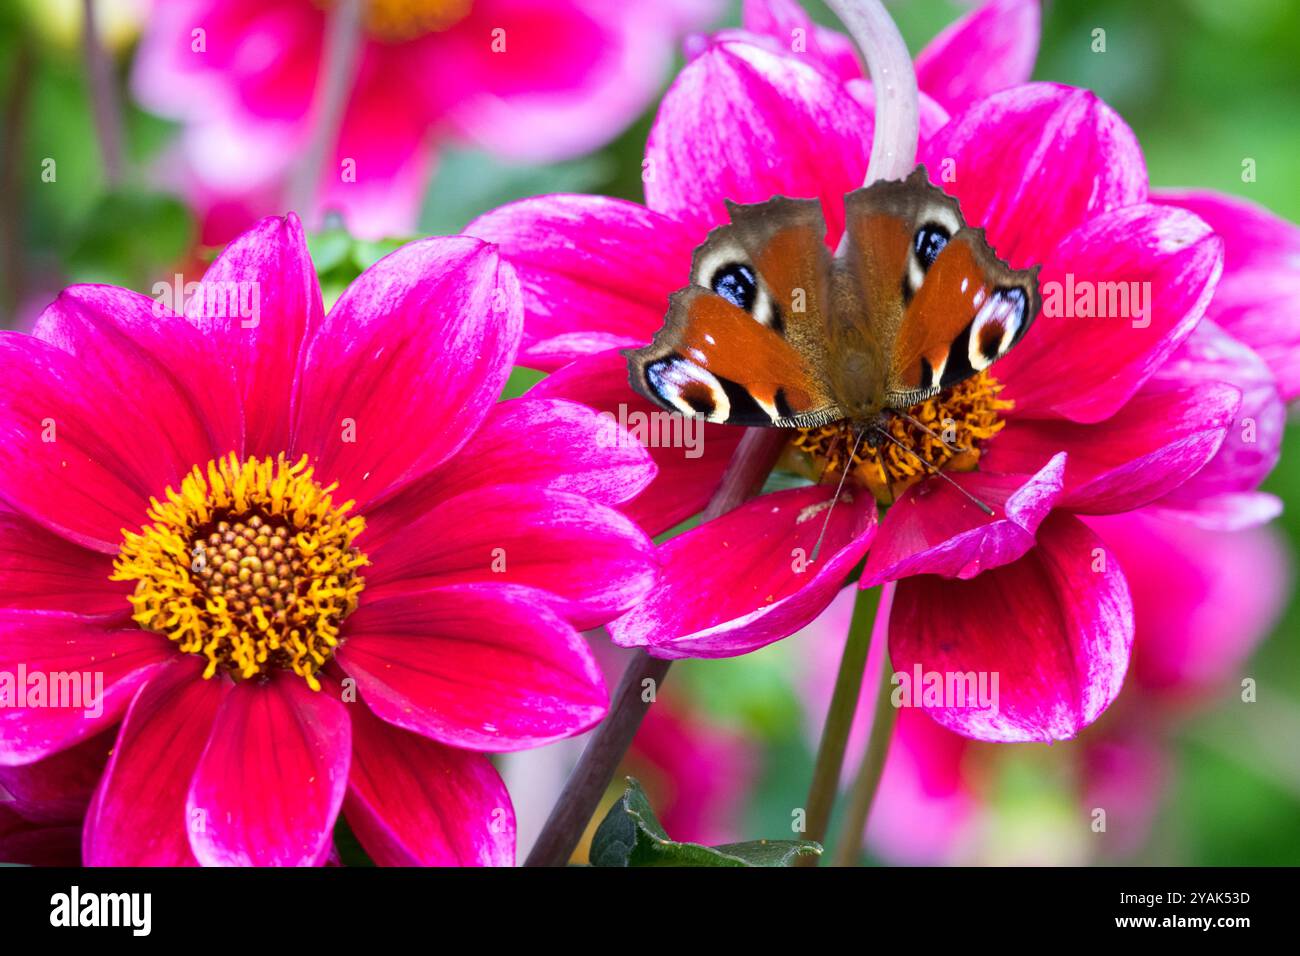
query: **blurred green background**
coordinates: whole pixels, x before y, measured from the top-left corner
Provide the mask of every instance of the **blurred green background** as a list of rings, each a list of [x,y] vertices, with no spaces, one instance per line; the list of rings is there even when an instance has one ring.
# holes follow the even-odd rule
[[[1153,186],[1194,186],[1242,195],[1295,222],[1300,217],[1300,4],[1292,0],[1172,0],[1155,4],[1116,0],[1046,3],[1043,40],[1035,77],[1091,88],[1122,114],[1141,139]],[[0,112],[4,116],[0,168],[0,324],[21,326],[64,285],[79,281],[110,282],[142,290],[211,254],[194,248],[195,225],[183,202],[151,188],[147,170],[176,129],[126,102],[128,153],[134,173],[123,188],[108,191],[99,162],[78,41],[70,4],[22,0],[0,5]],[[1231,864],[1300,864],[1300,609],[1293,600],[1284,620],[1245,671],[1260,681],[1260,702],[1243,708],[1232,685],[1214,703],[1178,724],[1167,738],[1173,773],[1148,840],[1123,862]],[[687,696],[708,719],[754,740],[760,752],[757,781],[738,828],[745,837],[785,836],[792,808],[802,805],[812,762],[803,706],[790,678],[806,648],[787,640],[743,659],[677,664],[665,692]],[[423,235],[455,232],[481,211],[517,197],[554,191],[585,191],[641,199],[641,155],[651,112],[606,149],[577,161],[541,168],[512,167],[470,151],[448,150],[428,191],[420,224]],[[1016,838],[1031,842],[1037,862],[1106,860],[1077,835],[1085,824],[1074,799],[1076,745],[1007,747],[984,793]],[[339,231],[313,237],[313,251],[330,299],[354,274],[398,243],[355,243]],[[1300,432],[1294,416],[1281,464],[1266,486],[1289,502],[1280,524],[1300,554]],[[965,8],[945,0],[901,0],[890,6],[914,52]],[[129,67],[131,35],[129,27],[114,39],[121,74]],[[58,157],[58,185],[40,183],[39,170],[45,157]],[[1107,53],[1092,52],[1092,30],[1106,30]],[[1256,181],[1242,182],[1244,158],[1255,159]],[[513,386],[520,389],[537,376],[521,372]],[[822,7],[817,19],[835,23]]]

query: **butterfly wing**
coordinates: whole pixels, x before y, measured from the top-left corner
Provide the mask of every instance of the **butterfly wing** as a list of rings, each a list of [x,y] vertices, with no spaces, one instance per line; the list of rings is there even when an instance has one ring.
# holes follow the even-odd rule
[[[778,197],[763,203],[747,205],[727,203],[732,222],[714,229],[694,254],[690,285],[672,294],[664,325],[649,346],[628,352],[630,383],[636,391],[667,409],[721,423],[756,426],[805,427],[842,417],[823,380],[831,259],[825,240],[826,226],[818,201]]]
[[[846,227],[849,239],[842,266],[857,284],[869,338],[881,343],[886,357],[884,405],[898,409],[913,405],[991,366],[1022,338],[1041,307],[1036,270],[1011,270],[990,248],[982,230],[966,226],[956,201],[929,182],[923,166],[916,169],[906,180],[876,183],[846,196]]]

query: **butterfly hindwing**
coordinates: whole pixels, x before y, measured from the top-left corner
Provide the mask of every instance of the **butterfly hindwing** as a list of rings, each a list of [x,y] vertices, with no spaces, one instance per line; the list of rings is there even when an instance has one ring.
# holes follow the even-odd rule
[[[668,409],[728,424],[776,426],[805,425],[840,417],[819,372],[825,361],[825,316],[828,303],[830,259],[820,205],[816,201],[779,198],[752,205],[727,204],[733,221],[714,230],[696,251],[692,265],[692,285],[673,294],[664,326],[649,346],[629,352],[630,382],[639,393]]]
[[[966,227],[956,200],[929,183],[923,166],[903,181],[876,183],[846,196],[846,224],[850,239],[845,267],[857,278],[870,338],[881,343],[888,360],[885,372],[884,405],[897,408],[910,406],[985,369],[1004,354],[1025,334],[1040,306],[1035,270],[1012,270],[994,254],[981,229]]]

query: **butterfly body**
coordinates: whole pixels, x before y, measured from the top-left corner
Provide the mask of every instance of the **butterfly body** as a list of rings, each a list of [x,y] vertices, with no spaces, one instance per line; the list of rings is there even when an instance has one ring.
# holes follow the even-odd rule
[[[712,230],[693,258],[690,284],[672,295],[664,325],[649,346],[627,352],[633,389],[665,408],[727,424],[808,428],[845,420],[874,446],[891,411],[906,409],[979,372],[1006,353],[1027,331],[1040,306],[1036,270],[1013,270],[996,257],[980,230],[965,225],[956,201],[929,183],[922,166],[904,181],[876,183],[845,196],[846,233],[841,254],[833,257],[826,243],[826,223],[819,202],[778,197],[751,206],[727,203],[732,222]]]

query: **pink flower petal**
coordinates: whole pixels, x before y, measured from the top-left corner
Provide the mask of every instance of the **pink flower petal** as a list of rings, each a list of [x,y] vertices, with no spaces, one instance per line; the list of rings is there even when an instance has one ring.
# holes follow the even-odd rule
[[[0,610],[0,673],[14,678],[14,699],[0,706],[0,764],[26,764],[64,749],[116,723],[135,692],[157,665],[173,656],[173,645],[163,637],[132,626],[110,629],[101,621],[64,612]],[[82,706],[50,706],[52,681],[60,699]],[[27,675],[27,697],[19,694],[19,673]],[[39,686],[47,688],[44,700],[39,702],[31,693]]]
[[[580,359],[540,381],[528,394],[528,398],[569,398],[605,413],[628,427],[650,444],[649,452],[657,469],[656,478],[640,495],[624,505],[623,510],[650,534],[661,534],[702,510],[708,503],[730,461],[744,429],[693,421],[670,415],[632,391],[628,383],[627,360],[620,352],[612,351]]]
[[[1224,274],[1206,314],[1261,355],[1273,371],[1285,399],[1290,400],[1300,395],[1300,323],[1296,304],[1300,299],[1300,228],[1247,200],[1206,191],[1161,191],[1153,199],[1185,208],[1205,220],[1224,242]]]
[[[552,608],[581,629],[600,626],[642,599],[655,583],[657,567],[652,543],[634,523],[619,512],[579,496],[522,485],[497,485],[473,489],[451,499],[428,501],[402,531],[379,540],[369,551],[371,566],[365,574],[367,600],[464,583],[514,584],[537,589]]]
[[[1017,471],[1030,467],[1048,448],[1066,451],[1065,490],[1059,505],[1072,510],[1089,513],[1108,513],[1132,510],[1155,501],[1187,481],[1215,457],[1239,408],[1242,393],[1231,385],[1216,382],[1195,386],[1173,382],[1151,381],[1111,419],[1092,425],[1046,420],[1015,420],[992,442],[987,457],[989,468]]]
[[[110,582],[113,563],[108,555],[84,548],[54,534],[19,515],[0,510],[0,606],[21,609],[57,609],[74,607],[87,616],[112,614],[129,611],[127,597],[132,589],[129,582]]]
[[[355,499],[359,508],[426,474],[456,453],[490,410],[506,380],[519,340],[522,320],[517,281],[492,247],[478,240],[458,237],[421,240],[404,246],[367,270],[344,292],[307,348],[303,384],[296,402],[295,449],[317,457],[320,477],[340,483],[339,499]],[[408,413],[414,407],[437,417],[436,430],[412,428]]]
[[[988,517],[957,490],[940,480],[931,479],[910,488],[886,513],[868,559],[861,586],[868,587],[916,574],[934,574],[965,579],[1020,559],[1034,544],[1036,531],[1061,496],[1067,456],[1058,453],[1044,464],[1025,463],[1022,474],[994,474],[978,472],[952,475],[953,480],[1000,513],[1001,517]]]
[[[1119,116],[1091,92],[1053,84],[1033,83],[1007,89],[972,104],[920,149],[920,161],[926,163],[932,180],[958,199],[966,222],[986,228],[989,242],[1002,258],[1018,269],[1042,262],[1068,233],[1102,212],[1146,200],[1147,172],[1136,137]]]
[[[351,828],[372,859],[381,866],[513,866],[515,861],[515,819],[510,797],[497,771],[484,755],[447,747],[385,723],[371,716],[363,703],[352,706],[353,756],[344,813]]]
[[[77,867],[81,865],[80,842],[80,828],[74,825],[32,822],[0,804],[0,864],[28,866],[61,867]]]
[[[949,112],[958,113],[983,97],[1029,80],[1037,54],[1040,30],[1039,0],[991,0],[945,28],[917,55],[915,67],[919,87],[938,100]]]
[[[188,839],[195,855],[203,865],[320,865],[331,849],[334,826],[346,791],[351,751],[351,733],[347,706],[324,692],[313,692],[301,678],[287,671],[274,671],[268,681],[242,681],[226,696],[214,721],[213,732],[195,770],[185,806],[188,820],[203,819],[203,827],[191,826]]]
[[[1127,668],[1134,627],[1129,591],[1113,554],[1076,517],[1054,513],[1039,528],[1038,545],[1018,561],[961,582],[929,575],[909,578],[898,585],[890,621],[890,655],[896,673],[938,673],[946,685],[950,675],[984,675],[990,695],[995,674],[999,683],[994,707],[925,706],[925,710],[943,726],[974,739],[1006,742],[1069,739],[1097,718],[1117,695]]]
[[[1197,218],[1172,208],[1142,204],[1102,214],[1060,241],[1050,254],[1039,277],[1045,307],[1024,340],[997,365],[995,375],[1008,385],[1003,397],[1015,401],[1018,414],[1065,417],[1078,422],[1098,422],[1114,414],[1190,335],[1205,312],[1220,272],[1221,244]]]
[[[454,747],[495,752],[526,749],[585,731],[605,715],[608,700],[601,674],[582,636],[547,607],[545,596],[529,589],[504,585],[470,584],[413,593],[365,603],[347,620],[347,642],[337,651],[337,661],[356,682],[369,708],[384,721]]]
[[[1286,409],[1271,371],[1259,355],[1227,334],[1214,323],[1207,320],[1200,323],[1192,336],[1160,370],[1156,381],[1225,382],[1241,390],[1241,404],[1219,451],[1209,464],[1159,503],[1163,507],[1195,510],[1222,495],[1253,491],[1271,473],[1279,458],[1286,421]]]
[[[30,336],[0,332],[0,498],[10,507],[70,541],[112,555],[120,545],[122,527],[137,528],[145,522],[149,499],[178,484],[185,472],[221,453],[179,383],[152,356],[133,346],[126,336],[107,335],[98,343],[95,357],[76,356]],[[115,299],[126,307],[149,310],[150,300],[121,291]]]
[[[1193,700],[1239,681],[1245,674],[1240,670],[1251,652],[1273,631],[1287,605],[1294,576],[1294,562],[1282,537],[1270,529],[1255,528],[1233,534],[1209,531],[1146,511],[1086,520],[1122,563],[1132,594],[1137,630],[1132,677],[1145,692],[1156,691]]]
[[[454,467],[444,468],[408,488],[367,515],[367,541],[382,541],[408,524],[412,515],[424,511],[431,503],[491,485],[508,484],[579,495],[599,504],[616,505],[635,497],[653,480],[657,468],[643,446],[608,417],[575,402],[527,398],[499,403],[494,406],[475,435],[467,454],[458,456]]]
[[[210,824],[212,815],[187,814],[186,799],[193,774],[212,731],[214,720],[231,685],[225,678],[202,680],[203,662],[192,656],[178,657],[154,673],[132,701],[85,821],[83,848],[85,863],[90,866],[188,866],[196,864],[186,833]]]
[[[646,203],[653,209],[689,225],[698,243],[710,227],[728,221],[724,201],[761,202],[775,195],[821,198],[827,214],[829,239],[836,240],[843,228],[843,194],[862,185],[873,132],[869,116],[837,80],[813,65],[747,43],[735,42],[715,45],[686,65],[663,99],[647,144],[645,180]]]
[[[773,40],[773,49],[798,56],[805,56],[843,82],[862,78],[862,67],[854,46],[847,36],[835,30],[818,26],[795,0],[745,0],[742,10],[743,29]]]
[[[1226,531],[1238,531],[1266,524],[1279,516],[1283,510],[1282,501],[1275,495],[1262,492],[1225,492],[1197,499],[1194,508],[1188,509],[1181,506],[1161,507],[1159,501],[1152,508],[1171,520],[1179,521],[1208,530]]]
[[[299,355],[304,343],[320,326],[324,317],[319,286],[299,219],[291,213],[287,218],[266,218],[228,245],[204,274],[199,293],[186,302],[186,317],[203,333],[214,356],[235,372],[234,396],[226,394],[223,401],[244,408],[246,434],[244,452],[249,455],[276,455],[289,447],[291,398],[298,383]]]
[[[464,232],[498,245],[502,256],[518,273],[526,320],[519,363],[549,371],[581,356],[610,349],[645,345],[662,324],[670,293],[689,283],[692,248],[700,239],[673,220],[632,202],[600,196],[553,195],[522,200],[493,210],[470,223]]]
[[[809,486],[761,496],[720,517],[670,539],[658,551],[664,568],[659,587],[647,600],[608,627],[613,641],[621,646],[644,646],[657,657],[729,657],[746,653],[790,635],[814,619],[834,598],[850,569],[862,558],[876,533],[876,501],[866,492],[847,490],[834,506],[817,561],[810,560],[835,489],[828,486]]]
[[[0,765],[0,803],[30,820],[50,823],[69,822],[78,824],[82,821],[114,745],[115,733],[105,732],[33,763],[18,765]]]

